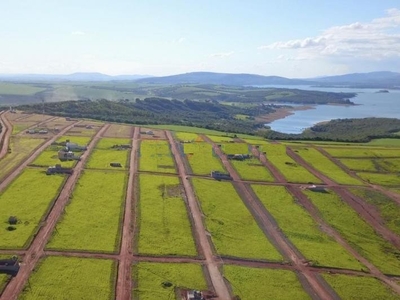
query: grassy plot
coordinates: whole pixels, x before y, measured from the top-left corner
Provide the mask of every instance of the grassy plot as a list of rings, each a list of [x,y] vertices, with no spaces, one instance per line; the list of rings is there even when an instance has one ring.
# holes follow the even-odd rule
[[[147,175],[140,175],[140,198],[139,202],[140,216],[140,228],[138,244],[139,253],[162,255],[184,255],[193,256],[197,255],[185,204],[182,197],[182,190],[178,177]]]
[[[102,300],[100,299],[109,300],[114,299],[115,274],[116,270],[115,262],[110,260],[67,257],[52,257],[50,256],[45,258],[31,276],[29,280],[29,286],[25,287],[18,299],[23,300],[37,299],[46,300],[69,299]]]
[[[95,148],[97,149],[108,150],[113,149],[111,148],[115,145],[131,145],[131,141],[130,139],[114,138],[102,138],[97,144]]]
[[[296,152],[308,163],[323,174],[329,177],[338,183],[343,184],[347,184],[362,185],[362,182],[354,178],[349,175],[338,166],[326,157],[321,153],[315,149],[311,148],[305,148],[303,147],[301,148],[292,149]]]
[[[67,135],[60,137],[57,141],[58,143],[63,142],[64,142],[67,140],[68,140],[72,143],[78,144],[79,145],[84,146],[88,145],[91,139],[90,137],[84,136],[78,136]]]
[[[324,274],[323,277],[332,287],[342,299],[354,299],[373,300],[382,299],[389,300],[400,299],[400,296],[396,294],[381,282],[375,278],[369,277],[361,277],[344,275],[338,274],[332,275]]]
[[[245,143],[225,143],[221,145],[221,147],[222,151],[226,154],[248,154],[250,153],[248,145]]]
[[[258,226],[256,222],[243,203],[231,183],[197,179],[193,179],[193,183],[205,217],[205,222],[208,232],[210,232],[212,239],[217,251],[221,255],[248,258],[258,258],[272,260],[282,260],[281,256],[268,240]]]
[[[120,220],[125,194],[125,188],[127,177],[126,172],[98,171],[92,171],[86,170],[80,178],[73,193],[71,202],[65,209],[65,213],[59,222],[47,247],[50,249],[60,249],[64,250],[68,249],[93,251],[112,252],[117,250],[119,241]]]
[[[323,218],[335,228],[358,252],[377,267],[383,272],[389,274],[400,274],[400,263],[399,258],[400,252],[384,239],[376,234],[373,228],[358,216],[359,215],[345,203],[333,192],[325,193],[317,193],[309,191],[304,192],[319,210]]]
[[[133,127],[131,126],[119,124],[111,124],[104,134],[104,136],[108,137],[123,138],[130,138],[132,134]]]
[[[203,140],[199,135],[195,133],[181,132],[176,132],[175,135],[176,139],[177,139],[180,141],[189,141],[202,142]]]
[[[230,162],[237,171],[240,177],[245,180],[249,180],[264,181],[273,182],[275,181],[272,175],[267,168],[268,167],[263,166],[259,160],[255,158],[251,158],[242,161],[234,160],[230,160]]]
[[[32,95],[34,94],[46,90],[43,88],[37,87],[33,85],[18,83],[17,83],[0,82],[0,94],[3,95]]]
[[[399,205],[390,198],[383,194],[377,191],[364,189],[358,189],[354,188],[350,190],[354,194],[360,197],[369,203],[376,206],[380,213],[384,221],[386,226],[391,230],[399,235],[400,235],[400,209]]]
[[[233,137],[225,136],[208,135],[208,136],[212,141],[217,143],[226,142],[233,142]]]
[[[241,300],[266,299],[285,299],[289,300],[296,299],[310,299],[309,295],[303,289],[295,273],[291,271],[254,268],[230,265],[223,265],[224,274],[231,286],[235,295],[240,297]]]
[[[359,148],[349,148],[351,147],[343,148],[325,147],[324,149],[330,154],[334,157],[369,157],[373,158],[378,157],[399,157],[400,153],[399,149],[375,149],[371,147]]]
[[[358,175],[358,176],[370,183],[375,184],[386,186],[400,186],[400,174],[387,174],[371,173],[367,173],[361,172],[356,174]]]
[[[128,159],[130,151],[126,149],[127,150],[101,150],[95,149],[91,154],[89,159],[86,165],[87,168],[98,169],[128,169]],[[120,163],[123,168],[116,168],[109,165],[113,162]]]
[[[293,159],[286,154],[286,146],[279,144],[271,144],[265,143],[263,144],[259,144],[259,148],[261,152],[266,152],[266,156],[269,161],[277,168],[288,181],[288,182],[303,183],[311,182],[316,183],[322,182],[316,177],[309,172],[304,168],[296,163]],[[252,145],[257,145],[256,143]]]
[[[183,144],[184,152],[192,170],[193,174],[203,175],[210,174],[214,170],[224,172],[223,166],[217,155],[215,154],[213,149],[211,145],[207,143],[203,142],[196,142],[194,143],[187,143]]]
[[[208,290],[207,285],[205,281],[201,266],[199,265],[179,263],[147,263],[143,262],[134,266],[133,269],[134,277],[138,283],[137,287],[133,292],[133,299],[148,300],[163,300],[176,299],[174,288],[177,287],[181,287],[199,290]],[[168,287],[169,283],[172,285]]]
[[[20,137],[11,136],[9,146],[11,150],[11,153],[8,153],[0,162],[0,180],[2,180],[12,169],[16,167],[31,153],[40,145],[46,141],[43,139],[35,139]]]
[[[12,134],[14,135],[19,133],[36,124],[38,122],[17,122],[12,124]]]
[[[341,162],[351,170],[358,171],[370,171],[374,172],[377,171],[376,166],[376,165],[373,160],[369,159],[340,159]]]
[[[168,173],[176,173],[175,165],[168,141],[148,140],[142,140],[140,147],[140,158],[139,169],[142,171],[148,171]]]
[[[61,164],[63,168],[64,167],[74,167],[77,162],[76,160],[70,161],[65,161],[61,162],[58,157],[58,153],[55,151],[50,150],[52,146],[51,146],[44,151],[32,162],[31,166],[35,166],[46,167],[53,166],[57,164]]]
[[[332,238],[320,230],[318,225],[304,208],[297,203],[293,196],[289,194],[285,187],[275,186],[268,186],[252,185],[253,190],[267,209],[273,216],[283,232],[308,260],[310,260],[313,266],[326,266],[340,268],[354,269],[359,270],[363,266]]]
[[[400,147],[400,139],[395,139],[384,138],[380,139],[374,139],[368,143],[367,144],[367,145],[380,146],[391,146]],[[398,132],[397,134],[399,134]]]
[[[6,189],[0,196],[0,221],[3,225],[0,229],[0,248],[22,248],[26,246],[30,239],[37,229],[41,220],[60,189],[65,177],[60,175],[47,176],[42,170],[34,169],[25,169],[21,175],[9,185]],[[7,231],[9,216],[15,216],[18,220],[18,224],[14,225],[15,230]]]

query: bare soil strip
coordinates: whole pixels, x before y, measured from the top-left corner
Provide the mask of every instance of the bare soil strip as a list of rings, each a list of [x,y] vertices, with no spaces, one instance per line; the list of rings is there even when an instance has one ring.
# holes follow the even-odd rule
[[[74,169],[74,173],[68,178],[52,209],[45,220],[43,227],[40,228],[38,232],[26,253],[18,275],[11,280],[4,290],[1,296],[0,300],[12,300],[17,299],[27,282],[31,273],[41,257],[45,254],[44,249],[56,225],[58,220],[62,214],[76,183],[91,152],[101,136],[110,125],[105,125],[98,131],[93,139],[88,146],[87,150],[83,156],[81,161],[79,161]],[[73,123],[46,143],[38,154],[49,144],[62,135],[74,125]],[[33,155],[20,166],[28,163],[34,159]]]
[[[6,112],[2,111],[4,112],[0,112],[0,122],[2,126],[2,130],[0,134],[0,160],[4,157],[5,157],[8,152],[9,145],[11,133],[12,133],[12,125],[9,121],[6,116]]]
[[[212,251],[212,248],[207,237],[205,227],[202,218],[200,209],[196,200],[195,194],[189,180],[186,179],[187,175],[185,169],[184,164],[172,135],[169,131],[166,131],[166,135],[171,147],[171,149],[176,161],[179,174],[181,178],[188,202],[190,211],[194,221],[194,225],[197,233],[197,237],[206,261],[206,265],[215,291],[218,296],[218,299],[225,300],[231,299],[231,296],[222,276],[219,270]]]
[[[8,177],[3,180],[4,181],[0,183],[0,192],[4,190],[22,171],[22,170],[36,159],[41,153],[43,151],[55,141],[60,137],[65,134],[68,130],[72,128],[76,123],[73,123],[48,140],[34,151],[30,156],[15,169],[10,173]]]
[[[130,155],[129,166],[129,173],[125,204],[123,223],[121,245],[119,256],[119,260],[116,291],[116,299],[129,300],[131,296],[132,285],[131,266],[132,261],[131,257],[132,253],[133,229],[132,216],[132,204],[134,195],[134,178],[137,173],[137,156],[139,144],[138,142],[139,132],[139,127],[134,128],[131,145],[132,146]]]
[[[202,136],[202,138],[213,146],[215,152],[220,158],[223,164],[233,178],[234,182],[233,183],[242,199],[259,224],[261,228],[266,235],[282,254],[287,258],[295,265],[301,276],[299,278],[303,285],[303,286],[313,299],[338,299],[337,294],[325,284],[322,278],[318,278],[316,273],[311,272],[307,267],[305,258],[297,250],[283,234],[279,229],[274,219],[256,197],[251,193],[249,188],[239,180],[239,176],[219,147],[206,136]],[[303,275],[305,280],[302,280]]]

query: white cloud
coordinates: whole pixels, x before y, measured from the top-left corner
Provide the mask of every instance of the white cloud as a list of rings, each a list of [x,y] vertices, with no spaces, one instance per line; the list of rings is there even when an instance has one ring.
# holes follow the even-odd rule
[[[210,55],[210,57],[219,58],[226,58],[231,56],[235,53],[231,51],[231,52],[215,53]]]
[[[285,41],[280,41],[257,48],[260,50],[268,49],[289,50],[296,51],[297,56],[296,59],[308,59],[329,57],[344,58],[358,58],[378,61],[389,58],[400,58],[400,9],[393,8],[386,11],[386,15],[381,18],[375,19],[368,23],[364,23],[356,22],[351,24],[340,26],[336,26],[326,29],[318,36],[301,39]]]
[[[71,35],[75,35],[80,36],[85,35],[85,32],[81,31],[75,31],[71,32]]]

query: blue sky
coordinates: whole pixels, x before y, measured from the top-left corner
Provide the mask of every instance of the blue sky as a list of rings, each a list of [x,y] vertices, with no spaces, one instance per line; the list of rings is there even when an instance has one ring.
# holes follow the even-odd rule
[[[205,71],[275,75],[297,78],[383,70],[400,71],[400,4],[398,0],[329,1],[325,0],[281,0],[277,1],[257,0],[129,0],[110,1],[106,0],[2,0],[0,7],[0,73],[31,73],[64,74],[76,72],[100,72],[113,75],[120,74],[140,74],[165,75],[196,71]]]

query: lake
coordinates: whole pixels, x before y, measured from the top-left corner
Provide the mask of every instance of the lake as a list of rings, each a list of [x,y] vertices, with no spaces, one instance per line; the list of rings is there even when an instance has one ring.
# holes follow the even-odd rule
[[[353,106],[323,105],[315,105],[314,109],[294,111],[294,114],[272,122],[268,124],[273,130],[286,133],[300,133],[305,129],[323,121],[327,121],[340,118],[354,118],[377,117],[400,118],[400,90],[389,90],[389,93],[377,93],[378,89],[361,89],[339,88],[323,88],[307,86],[272,86],[279,88],[287,88],[333,92],[350,92],[357,93],[356,97],[349,99],[357,105]]]

